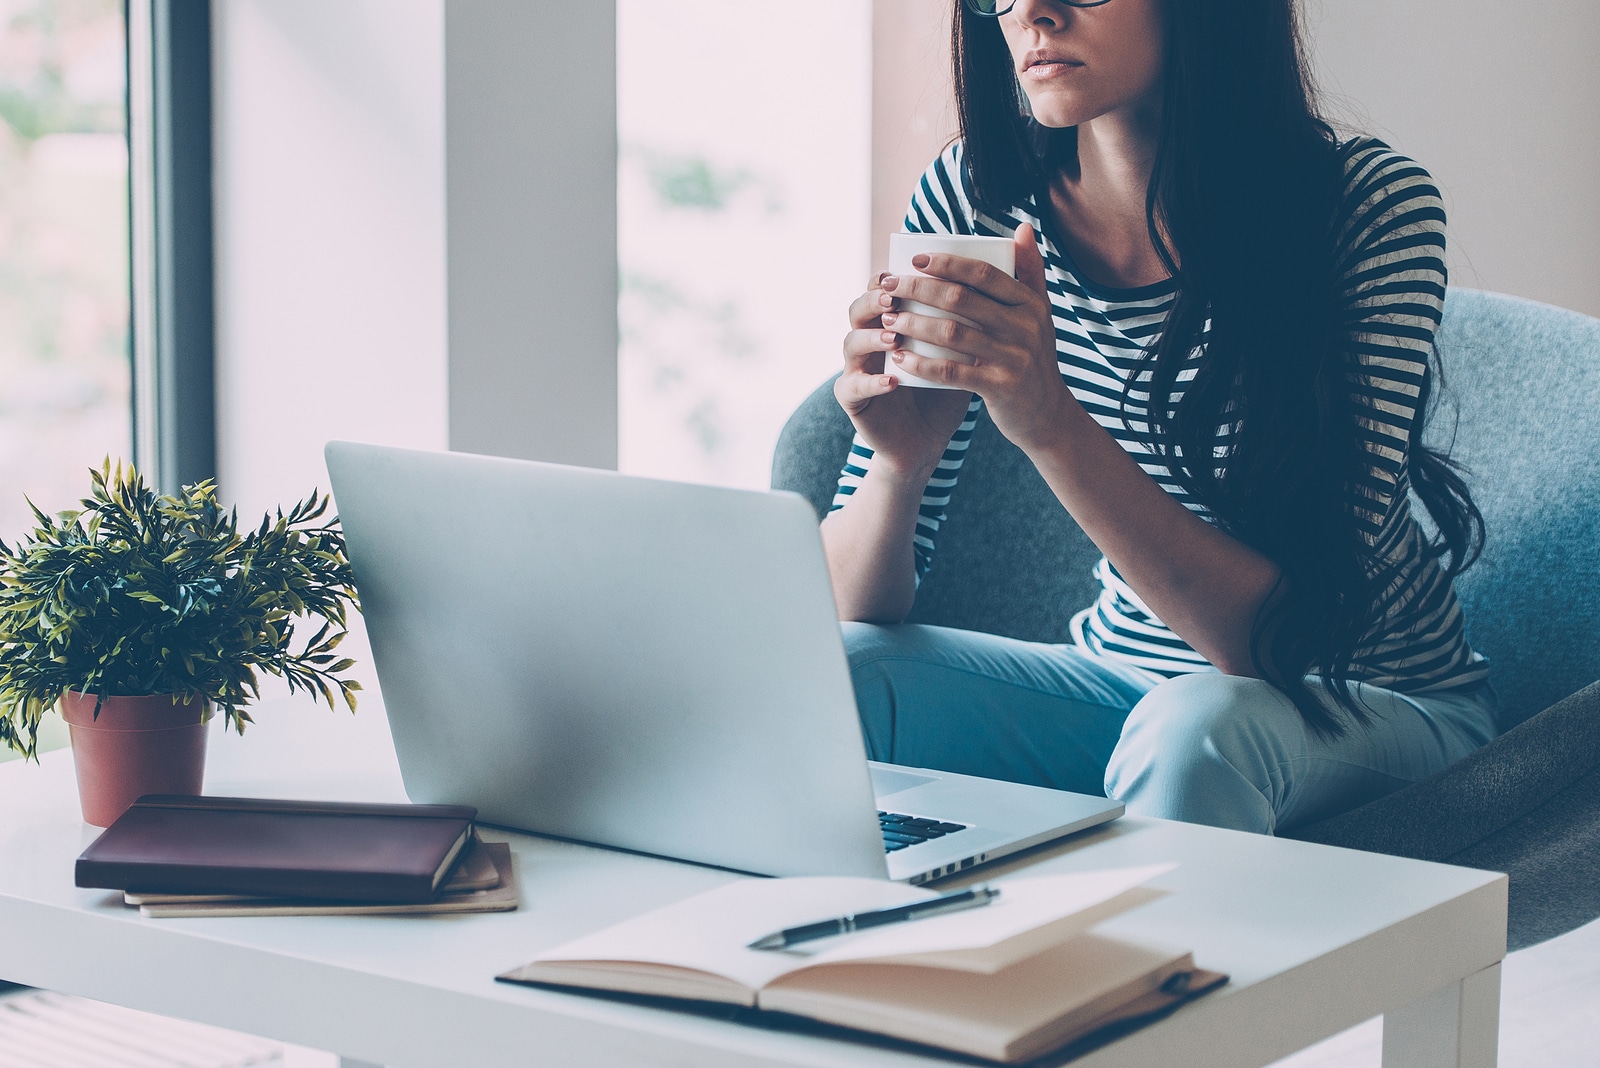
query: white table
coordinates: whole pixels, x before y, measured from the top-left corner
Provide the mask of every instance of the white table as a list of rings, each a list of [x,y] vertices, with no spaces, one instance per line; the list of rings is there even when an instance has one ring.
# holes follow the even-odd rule
[[[107,892],[72,887],[73,858],[96,833],[79,819],[70,754],[58,751],[36,765],[0,764],[0,978],[244,1031],[396,1068],[473,1065],[912,1066],[937,1062],[902,1050],[754,1027],[648,1007],[495,983],[492,976],[561,941],[739,877],[726,872],[528,836],[490,833],[512,844],[522,888],[522,908],[510,914],[416,918],[143,919]],[[1500,962],[1505,952],[1507,882],[1501,875],[1156,820],[1131,818],[983,872],[990,879],[1018,871],[1067,871],[1174,860],[1181,866],[1159,882],[1175,893],[1107,925],[1108,931],[1191,947],[1200,964],[1232,974],[1231,984],[1072,1063],[1084,1066],[1260,1066],[1383,1013],[1385,1068],[1489,1068],[1496,1060]],[[206,790],[220,794],[383,800],[404,800],[381,711],[370,697],[356,718],[286,700],[266,703],[246,737],[214,734]]]

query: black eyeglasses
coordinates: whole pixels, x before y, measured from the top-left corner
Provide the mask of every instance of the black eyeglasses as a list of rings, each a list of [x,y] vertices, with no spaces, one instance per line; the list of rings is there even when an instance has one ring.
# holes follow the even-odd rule
[[[967,9],[978,16],[987,17],[998,17],[1007,14],[1014,8],[1016,0],[965,0]],[[1085,8],[1101,6],[1111,0],[1055,0],[1068,7]]]

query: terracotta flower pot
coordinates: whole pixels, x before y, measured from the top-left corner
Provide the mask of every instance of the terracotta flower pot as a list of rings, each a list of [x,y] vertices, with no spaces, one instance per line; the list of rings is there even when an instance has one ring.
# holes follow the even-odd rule
[[[63,717],[69,726],[83,817],[88,824],[104,827],[116,820],[138,797],[147,794],[201,794],[207,736],[208,702],[198,696],[176,704],[170,695],[144,696],[107,696],[95,717],[96,695],[70,691],[58,703]]]

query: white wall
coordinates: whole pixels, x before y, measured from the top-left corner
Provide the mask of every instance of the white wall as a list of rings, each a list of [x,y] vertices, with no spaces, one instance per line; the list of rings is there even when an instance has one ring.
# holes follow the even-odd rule
[[[247,514],[298,499],[326,481],[321,452],[325,440],[339,437],[425,448],[443,448],[447,441],[443,55],[443,0],[230,0],[213,6],[216,239],[218,461],[221,491]]]
[[[1323,83],[1339,116],[1385,140],[1431,169],[1443,191],[1449,216],[1451,283],[1508,292],[1600,316],[1600,13],[1600,5],[1562,0],[1307,0],[1307,24]]]

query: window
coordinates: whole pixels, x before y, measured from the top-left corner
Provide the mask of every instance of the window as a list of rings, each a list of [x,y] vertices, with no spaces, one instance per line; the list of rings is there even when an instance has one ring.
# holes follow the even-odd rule
[[[47,512],[69,507],[87,490],[86,469],[106,458],[130,455],[128,154],[125,129],[126,51],[123,5],[117,0],[13,0],[0,3],[0,538],[12,541],[29,526],[28,496]]]
[[[773,445],[788,414],[814,388],[839,368],[847,305],[861,290],[868,274],[871,112],[871,5],[869,0],[820,0],[802,5],[756,2],[719,6],[675,0],[618,0],[618,56],[620,329],[620,468],[636,474],[755,488],[767,487]]]

